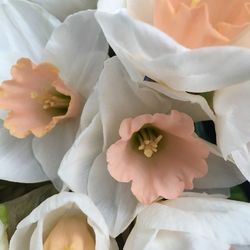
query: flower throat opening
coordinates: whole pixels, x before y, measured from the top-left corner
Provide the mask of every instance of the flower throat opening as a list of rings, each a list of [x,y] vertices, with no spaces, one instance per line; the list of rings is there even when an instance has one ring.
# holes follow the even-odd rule
[[[150,158],[154,155],[153,154],[157,153],[159,144],[162,139],[163,139],[163,135],[160,134],[159,130],[153,127],[143,127],[145,128],[141,128],[138,132],[136,132],[134,136],[135,138],[135,142],[139,151],[143,151],[144,156],[148,157],[146,158]]]

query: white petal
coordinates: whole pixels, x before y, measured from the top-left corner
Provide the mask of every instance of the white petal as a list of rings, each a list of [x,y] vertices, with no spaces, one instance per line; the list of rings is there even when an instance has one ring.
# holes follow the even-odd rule
[[[103,145],[102,125],[101,124],[99,115],[96,115],[90,124],[78,137],[70,149],[65,156],[61,164],[58,174],[65,184],[73,191],[78,192],[87,193],[87,186],[89,174],[90,169],[93,162],[97,155],[101,153]]]
[[[144,81],[143,84],[144,85],[157,91],[171,98],[172,98],[172,109],[175,109],[181,112],[183,112],[191,116],[194,121],[214,120],[215,116],[213,112],[209,106],[205,98],[200,95],[191,94],[181,91],[176,91],[172,89],[165,85],[160,84],[148,81]]]
[[[41,245],[43,240],[42,236],[46,235],[52,228],[55,224],[58,219],[69,210],[73,213],[79,210],[85,214],[88,218],[88,223],[93,229],[95,233],[96,248],[94,249],[101,250],[103,249],[108,250],[117,249],[116,246],[110,248],[109,232],[104,220],[102,216],[90,199],[86,196],[81,194],[69,193],[64,192],[57,195],[51,197],[44,202],[33,211],[30,215],[20,222],[10,242],[10,250],[14,250],[19,249],[20,245],[27,244],[25,249],[34,250],[32,249],[42,250]]]
[[[238,148],[240,149],[234,151],[231,153],[232,157],[239,169],[242,173],[247,179],[248,180],[250,180],[250,145],[248,144],[249,145],[242,148]]]
[[[207,250],[212,249],[219,250],[223,249],[228,250],[231,245],[241,245],[246,246],[250,245],[249,231],[250,229],[250,205],[247,203],[232,201],[221,198],[216,198],[204,195],[202,198],[199,194],[197,197],[183,197],[170,201],[165,201],[161,203],[156,203],[143,210],[137,219],[136,225],[126,243],[131,247],[126,249],[134,250],[135,239],[149,245],[147,249],[169,249],[178,250],[182,250],[186,249],[190,250],[197,249]],[[144,236],[144,232],[150,231],[155,230],[155,235],[149,239]]]
[[[54,28],[58,26],[60,23],[57,19],[44,10],[38,6],[26,1],[10,0],[8,1],[1,1],[0,6],[0,27],[1,33],[0,50],[0,54],[2,50],[8,53],[14,54],[17,56],[28,57],[37,63],[41,58],[41,54]],[[7,60],[7,63],[13,63],[12,60]]]
[[[249,130],[250,124],[249,112],[248,108],[250,104],[250,82],[246,82],[246,83],[226,88],[220,90],[215,92],[213,103],[214,110],[216,114],[216,118],[215,122],[217,138],[218,144],[225,158],[233,151],[247,144],[250,140],[250,134]]]
[[[119,183],[114,180],[107,171],[107,167],[106,158],[105,154],[102,154],[97,157],[92,166],[90,170],[88,185],[88,193],[93,201],[97,206],[103,215],[109,228],[111,236],[116,237],[127,228],[128,225],[132,222],[136,215],[139,208],[137,206],[137,201],[130,191],[130,184]]]
[[[140,235],[140,231],[137,235],[135,230],[134,231],[129,237],[125,245],[124,250],[150,249],[151,250],[163,250],[167,249],[176,250],[211,250],[209,249],[218,250],[230,250],[230,245],[226,243],[222,242],[218,242],[218,240],[214,240],[198,237],[200,236],[192,235],[188,233],[170,231],[158,232],[154,230],[143,230],[143,236]],[[146,237],[151,240],[146,241],[145,239]],[[141,229],[134,228],[139,231]]]
[[[208,173],[203,178],[195,179],[194,183],[194,187],[197,189],[208,189],[227,188],[232,187],[241,183],[245,181],[244,177],[240,172],[235,164],[230,161],[225,161],[222,156],[218,151],[217,147],[213,144],[207,143],[210,149],[210,153],[208,159],[207,158],[208,168]]]
[[[99,0],[97,5],[99,10],[106,11],[115,11],[121,8],[126,7],[126,1],[128,0],[115,0],[117,1],[111,0]]]
[[[74,13],[82,10],[91,9],[95,9],[97,4],[97,0],[48,0],[28,0],[34,2],[40,5],[62,21],[68,16]]]
[[[67,18],[64,23],[55,30],[44,51],[44,60],[53,63],[60,69],[60,73],[64,81],[80,92],[83,97],[88,97],[96,82],[103,67],[103,63],[107,57],[108,49],[108,45],[100,27],[94,17],[94,11],[82,11]]]
[[[79,128],[78,133],[81,133],[91,122],[93,118],[97,115],[99,106],[98,99],[98,94],[96,90],[97,89],[95,89],[88,98],[84,106],[81,116]]]
[[[62,160],[65,154],[72,144],[73,144],[78,125],[78,122],[74,120],[68,121],[64,123],[60,124],[48,134],[41,138],[33,138],[33,151],[36,158],[41,164],[43,170],[49,178],[54,184],[59,191],[62,187],[62,182],[59,177],[57,173]]]
[[[145,75],[157,81],[165,84],[176,90],[192,92],[205,92],[215,90],[227,86],[244,82],[250,78],[250,63],[249,59],[250,55],[250,50],[246,48],[228,46],[220,47],[211,47],[189,50],[178,44],[164,33],[150,25],[129,17],[125,9],[115,13],[108,13],[97,11],[96,16],[109,43],[123,63],[134,80],[141,80]],[[141,72],[138,75],[137,71]]]
[[[42,170],[41,166],[36,160],[33,154],[32,149],[32,136],[25,139],[20,140],[10,135],[7,129],[3,128],[1,123],[0,134],[0,179],[17,182],[31,183],[44,181],[49,179]]]
[[[0,48],[0,83],[5,80],[8,80],[12,78],[11,75],[11,66],[15,64],[19,58],[23,57],[23,53],[21,51],[17,52],[6,51],[6,48]]]

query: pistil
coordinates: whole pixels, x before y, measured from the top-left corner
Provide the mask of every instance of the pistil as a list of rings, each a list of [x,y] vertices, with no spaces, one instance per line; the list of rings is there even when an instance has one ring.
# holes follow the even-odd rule
[[[155,131],[151,128],[142,128],[141,130],[137,132],[138,139],[139,141],[139,145],[138,150],[141,151],[143,150],[144,155],[148,158],[151,158],[155,152],[156,153],[158,150],[158,145],[161,140],[162,140],[163,136],[161,135],[156,135]]]

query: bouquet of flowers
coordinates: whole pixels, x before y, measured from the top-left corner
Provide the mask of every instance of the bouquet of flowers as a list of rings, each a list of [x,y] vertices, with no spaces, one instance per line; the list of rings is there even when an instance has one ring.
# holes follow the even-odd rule
[[[179,250],[250,250],[250,211],[248,183],[250,179],[250,58],[250,0],[0,0],[0,126],[0,250]]]

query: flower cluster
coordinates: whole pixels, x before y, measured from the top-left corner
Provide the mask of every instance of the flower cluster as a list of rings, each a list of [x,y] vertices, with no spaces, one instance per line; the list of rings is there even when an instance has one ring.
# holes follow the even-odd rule
[[[2,38],[0,43],[0,202],[5,202],[8,219],[3,219],[0,212],[0,249],[22,250],[113,250],[120,249],[131,250],[146,249],[198,250],[202,249],[237,250],[250,248],[250,204],[229,200],[231,188],[250,180],[250,115],[248,109],[250,98],[250,0],[64,0],[0,0],[0,29]],[[25,192],[19,191],[16,196],[11,190],[14,184],[24,188]],[[211,125],[208,131],[204,129],[207,122]],[[1,190],[7,190],[2,198]],[[32,189],[25,189],[30,184]]]

